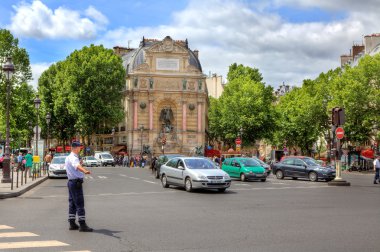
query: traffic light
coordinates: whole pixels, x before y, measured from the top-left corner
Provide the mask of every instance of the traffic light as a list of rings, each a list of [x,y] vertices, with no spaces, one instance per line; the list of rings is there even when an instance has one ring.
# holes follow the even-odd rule
[[[344,124],[345,122],[345,110],[344,108],[336,107],[332,109],[332,124],[335,126],[339,126]]]

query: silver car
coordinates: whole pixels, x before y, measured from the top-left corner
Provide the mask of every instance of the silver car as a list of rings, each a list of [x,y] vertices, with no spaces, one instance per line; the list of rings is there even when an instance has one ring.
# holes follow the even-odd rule
[[[67,177],[67,175],[65,167],[65,160],[67,156],[55,156],[49,165],[48,170],[48,176],[49,178],[54,177]]]
[[[95,157],[91,156],[87,156],[83,158],[83,165],[86,166],[92,167],[93,166],[99,167],[101,165],[100,161],[98,161]]]
[[[169,160],[168,162],[161,166],[160,173],[161,180],[163,188],[167,188],[171,185],[184,187],[189,193],[194,189],[218,189],[218,191],[223,192],[231,185],[231,179],[229,175],[222,170],[217,168],[214,163],[207,159],[194,157],[179,157]]]

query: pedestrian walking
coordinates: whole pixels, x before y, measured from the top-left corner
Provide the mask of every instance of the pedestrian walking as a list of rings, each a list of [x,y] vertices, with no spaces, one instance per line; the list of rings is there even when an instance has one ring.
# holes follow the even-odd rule
[[[28,153],[25,157],[26,162],[25,163],[25,172],[28,173],[28,170],[30,172],[33,164],[33,156],[31,155],[31,151],[28,151]],[[32,176],[29,172],[29,177],[31,177]]]
[[[129,160],[128,155],[125,155],[123,159],[123,167],[124,167],[128,166]]]
[[[22,170],[22,165],[23,167],[22,160],[23,162],[23,157],[21,152],[19,152],[19,154],[17,158],[17,171]]]
[[[73,142],[71,145],[71,151],[70,155],[66,157],[65,162],[65,168],[67,172],[68,181],[69,203],[69,216],[68,220],[70,224],[69,230],[78,230],[78,228],[80,232],[91,232],[94,230],[87,226],[85,219],[84,197],[83,194],[83,182],[84,174],[90,174],[90,172],[81,165],[79,158],[80,146],[80,142]],[[79,226],[76,223],[76,215],[78,216]]]
[[[380,171],[380,156],[377,156],[377,157],[374,162],[375,177],[374,178],[374,184],[378,184],[377,181],[379,181],[380,183],[379,177],[380,179],[379,175]]]

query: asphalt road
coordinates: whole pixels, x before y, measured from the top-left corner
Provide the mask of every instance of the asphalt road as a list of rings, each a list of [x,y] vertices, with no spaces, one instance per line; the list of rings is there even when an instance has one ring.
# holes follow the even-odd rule
[[[24,246],[24,249],[13,249],[8,251],[178,251],[303,251],[380,251],[380,185],[372,185],[373,175],[345,175],[346,179],[352,183],[352,187],[332,187],[323,182],[312,182],[300,180],[278,180],[272,177],[265,182],[247,182],[233,181],[231,188],[224,193],[213,191],[200,191],[190,194],[180,188],[171,187],[167,189],[162,188],[159,180],[155,180],[148,169],[112,167],[91,168],[92,174],[86,178],[84,185],[87,219],[88,225],[95,229],[95,233],[83,233],[68,230],[67,215],[67,188],[65,179],[50,179],[19,198],[0,200],[0,249]]]

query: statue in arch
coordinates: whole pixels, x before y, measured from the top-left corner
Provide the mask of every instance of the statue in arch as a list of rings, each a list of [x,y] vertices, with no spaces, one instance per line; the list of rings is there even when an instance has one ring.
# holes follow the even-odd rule
[[[171,108],[164,108],[161,110],[160,117],[160,121],[163,125],[163,129],[165,133],[169,133],[172,132],[173,128],[173,125],[172,125],[174,118],[173,112]]]

